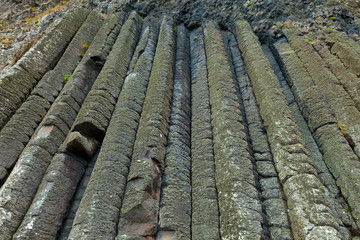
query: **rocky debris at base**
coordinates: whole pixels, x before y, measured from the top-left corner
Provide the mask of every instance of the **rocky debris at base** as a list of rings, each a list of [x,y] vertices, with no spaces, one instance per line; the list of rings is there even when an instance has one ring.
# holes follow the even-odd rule
[[[322,2],[282,2],[265,4],[261,1],[244,2],[240,5],[229,1],[210,1],[206,6],[200,1],[138,1],[74,1],[63,7],[64,14],[54,26],[12,66],[8,65],[0,74],[0,239],[288,239],[334,239],[356,240],[360,235],[360,68],[360,46],[357,39],[356,11],[351,10],[356,2],[332,3],[332,7]],[[306,21],[313,17],[320,21],[313,24]],[[339,17],[335,10],[347,11]],[[323,17],[333,13],[334,19]],[[290,10],[301,6],[303,10]]]

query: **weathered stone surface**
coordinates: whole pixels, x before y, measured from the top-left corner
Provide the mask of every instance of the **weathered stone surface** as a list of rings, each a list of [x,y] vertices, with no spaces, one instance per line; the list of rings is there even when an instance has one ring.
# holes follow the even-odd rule
[[[172,94],[173,78],[173,66],[175,58],[174,52],[175,48],[175,37],[172,20],[163,16],[159,34],[159,40],[149,81],[148,89],[145,100],[142,114],[139,123],[139,128],[137,132],[132,155],[132,160],[127,181],[127,185],[121,210],[118,228],[118,233],[116,239],[126,239],[132,236],[137,237],[150,237],[157,233],[160,196],[160,190],[162,174],[164,170],[164,163],[166,142],[168,131]],[[143,169],[148,164],[147,170]],[[136,212],[136,218],[133,217]]]
[[[266,209],[267,218],[269,222],[269,225],[281,228],[290,228],[287,213],[287,208],[285,200],[279,199],[269,199],[263,202]]]
[[[314,162],[314,165],[319,175],[318,176],[319,180],[325,185],[325,194],[327,197],[328,202],[336,221],[340,227],[339,231],[344,239],[348,239],[348,234],[346,231],[342,231],[344,225],[349,225],[347,226],[355,225],[355,223],[349,223],[348,219],[338,212],[342,209],[347,208],[345,203],[344,207],[339,207],[336,203],[335,197],[342,198],[339,188],[336,185],[335,181],[328,169],[324,161],[319,149],[297,104],[294,100],[294,95],[290,92],[286,97],[304,140],[306,148]],[[276,50],[285,73],[290,73],[286,80],[282,76],[281,80],[279,79],[282,89],[288,89],[288,86],[285,81],[289,79],[293,80],[293,87],[302,83],[305,80],[294,75],[293,68],[294,65],[290,65],[288,61],[285,66],[284,63],[285,56],[288,57],[292,55],[292,60],[297,62],[299,66],[299,59],[295,55],[295,53],[287,43],[281,43],[283,44],[276,43],[275,52]],[[283,51],[285,46],[288,50]],[[271,64],[275,70],[274,63]],[[301,74],[306,73],[305,69]],[[278,76],[282,72],[277,72]],[[305,95],[301,95],[298,97],[302,97]],[[321,95],[317,95],[317,97],[321,97]],[[280,51],[282,55],[279,55]]]
[[[112,112],[114,108],[111,103],[113,100],[111,96],[109,100],[106,98],[100,97],[101,92],[115,92],[113,97],[117,99],[121,89],[132,57],[138,40],[141,29],[141,23],[142,19],[134,11],[130,16],[122,28],[121,32],[116,41],[113,47],[114,50],[110,53],[104,66],[98,77],[94,83],[88,97],[85,101],[74,124],[73,131],[78,131],[96,139],[101,141],[104,136],[107,126],[109,123]],[[109,107],[104,109],[104,106],[111,104]],[[96,119],[93,124],[92,119]],[[108,86],[108,82],[113,84],[109,85]]]
[[[118,227],[119,230],[116,239],[128,239],[129,235],[135,238],[149,236],[154,236],[157,232],[158,211],[160,198],[161,180],[161,173],[158,164],[152,158],[151,148],[145,153],[144,158],[133,160],[130,167],[125,194]]]
[[[82,156],[86,158],[92,158],[99,145],[99,142],[91,137],[85,136],[78,132],[71,132],[67,137],[63,144],[62,145],[59,149],[60,152],[66,152],[66,151],[74,153],[75,155]]]
[[[3,239],[11,239],[21,222],[23,217],[26,213],[38,186],[51,160],[51,155],[46,151],[40,147],[36,146],[28,146],[20,156],[18,162],[2,187],[0,191],[0,234]]]
[[[199,28],[189,33],[190,40],[191,66],[191,155],[192,207],[192,237],[198,239],[220,239],[219,222],[219,214],[218,205],[216,199],[217,195],[216,191],[214,158],[213,147],[213,139],[211,123],[211,118],[209,94],[205,51],[202,28]]]
[[[80,181],[71,201],[71,203],[69,206],[69,210],[67,214],[65,219],[63,220],[63,224],[61,228],[58,232],[58,236],[57,239],[62,240],[67,240],[69,235],[72,228],[74,218],[78,209],[83,196],[90,179],[94,166],[98,156],[98,151],[97,153],[88,164],[87,164],[85,172],[82,177],[81,181]]]
[[[331,53],[339,57],[345,66],[349,68],[351,72],[359,76],[360,74],[360,68],[358,63],[360,59],[360,54],[347,45],[347,44],[340,41],[336,41],[331,47]]]
[[[84,164],[85,162],[65,154],[57,154],[53,158],[49,167],[46,172],[29,209],[22,222],[12,239],[29,239],[33,238],[38,239],[55,239],[62,224],[64,218],[68,210],[69,203],[74,193],[78,183],[84,171]]]
[[[256,164],[258,173],[264,177],[273,177],[277,176],[277,173],[274,166],[273,162],[269,161],[260,161],[256,162]]]
[[[179,239],[191,239],[191,233],[190,227],[191,223],[191,208],[190,151],[190,61],[189,56],[190,52],[189,45],[189,34],[184,26],[177,26],[177,35],[176,56],[173,97],[171,110],[168,140],[166,151],[164,174],[162,180],[162,197],[160,202],[159,221],[159,230],[157,234],[157,238],[163,239],[167,236]],[[182,117],[183,114],[187,117]]]
[[[296,50],[301,49],[301,51],[297,51],[297,55],[305,66],[315,84],[319,87],[324,95],[324,97],[333,110],[336,116],[336,120],[345,126],[349,136],[352,140],[354,145],[354,149],[359,158],[360,154],[360,112],[356,107],[354,102],[344,88],[341,83],[329,69],[324,61],[308,42],[305,38],[301,38],[297,36],[297,30],[292,28],[291,29],[285,30],[291,46]]]
[[[302,239],[312,235],[314,230],[308,229],[308,226],[312,225],[314,229],[325,227],[328,227],[333,235],[329,235],[329,239],[341,239],[340,235],[337,231],[338,225],[334,220],[329,207],[326,203],[324,192],[324,188],[320,181],[313,175],[307,174],[302,174],[290,178],[284,185],[284,191],[286,194],[289,211],[289,216],[294,224],[292,229],[295,237]],[[309,208],[305,204],[309,201],[314,202]],[[308,223],[307,219],[312,219]],[[296,218],[293,216],[296,215]]]
[[[360,110],[360,78],[358,77],[354,74],[348,71],[342,63],[336,56],[332,55],[328,47],[320,45],[321,44],[317,44],[313,46],[318,52],[321,57],[322,57],[324,61],[330,68],[330,69],[341,83],[344,87],[346,91],[351,97],[355,104],[358,110]]]
[[[1,166],[0,169],[0,178],[1,180],[0,181],[3,181],[8,175],[8,173],[5,167]]]
[[[29,95],[31,90],[37,81],[26,71],[18,67],[14,67],[14,68],[10,70],[7,74],[0,77],[0,89],[6,90],[8,88],[18,89],[21,90],[14,93],[17,98],[16,102],[10,101],[8,97],[1,96],[0,100],[0,106],[2,114],[0,116],[0,129],[5,125],[12,115],[20,105],[23,100]]]
[[[281,62],[282,68],[293,91],[300,108],[304,116],[308,122],[309,128],[313,132],[319,127],[329,123],[333,123],[335,122],[333,110],[330,107],[319,87],[315,85],[310,76],[293,49],[291,47],[289,43],[281,41],[277,41],[274,45],[278,58]]]
[[[260,112],[264,122],[268,135],[271,149],[274,157],[274,161],[281,181],[284,186],[284,193],[288,199],[289,215],[294,238],[305,238],[311,234],[308,227],[310,223],[314,226],[334,226],[331,237],[334,239],[339,239],[339,234],[336,228],[338,227],[329,207],[327,208],[324,191],[316,191],[316,189],[320,189],[324,187],[317,178],[317,174],[305,148],[301,135],[290,109],[287,105],[285,97],[281,92],[277,79],[270,65],[248,23],[241,20],[237,20],[235,26],[240,49],[242,51],[248,74],[253,85],[254,92],[260,108]],[[308,196],[313,193],[315,197],[311,198],[303,197],[300,204],[297,200],[296,195],[292,194],[290,186],[294,186],[303,189],[298,195],[304,194]],[[295,207],[301,207],[305,209],[311,209],[312,215],[303,215],[302,210]],[[317,216],[326,216],[326,222],[321,222]],[[317,184],[312,186],[307,180]],[[303,180],[302,176],[309,176]],[[296,183],[295,179],[300,179]],[[293,201],[291,206],[289,201]]]
[[[358,194],[360,186],[360,170],[360,163],[357,156],[355,155],[343,136],[338,130],[336,125],[329,125],[319,128],[315,133],[315,138],[319,145],[324,156],[324,160],[335,178],[337,184],[340,188],[343,195],[351,208],[351,213],[355,220],[357,225],[360,226],[360,220],[359,199]]]
[[[231,72],[220,31],[216,29],[215,24],[211,22],[206,25],[204,33],[208,70],[211,112],[211,124],[213,128],[214,140],[214,152],[216,171],[216,181],[218,192],[220,216],[220,229],[222,238],[242,238],[261,239],[263,235],[262,225],[261,207],[257,191],[255,187],[255,179],[250,158],[247,147],[246,138],[243,125],[240,121],[241,117],[240,109]],[[231,198],[227,198],[230,194]]]
[[[78,8],[65,16],[54,29],[43,38],[32,48],[17,62],[15,66],[19,66],[28,72],[36,79],[40,79],[45,72],[51,69],[64,51],[71,40],[83,23],[90,12],[89,10],[85,9]]]
[[[158,25],[151,20],[147,27],[144,28],[140,42],[144,41],[146,42],[143,54],[138,59],[134,71],[136,78],[126,78],[112,117],[110,121],[109,128],[103,142],[101,150],[96,164],[74,220],[73,227],[68,239],[82,239],[107,237],[108,236],[115,237],[116,231],[116,225],[118,220],[130,162],[141,110],[144,101],[153,60],[158,36]],[[140,112],[135,111],[132,107],[131,100],[135,98],[140,105]]]
[[[60,100],[63,96],[68,96],[73,97],[80,106],[85,98],[101,68],[101,64],[95,62],[91,60],[89,53],[87,53],[82,60],[76,69],[72,77],[66,85],[48,112],[42,124],[40,124],[32,138],[20,157],[16,166],[8,178],[10,180],[4,184],[2,188],[3,192],[6,196],[14,199],[19,196],[26,195],[26,198],[21,198],[21,208],[16,207],[16,214],[11,215],[7,215],[0,225],[3,230],[5,236],[10,237],[19,225],[22,218],[25,214],[30,205],[33,198],[53,155],[57,150],[60,145],[65,138],[63,126],[56,127],[56,125],[45,125],[45,123],[51,123],[46,119],[52,116],[62,119],[70,128],[75,118],[77,113],[68,103]],[[30,168],[27,164],[28,160],[35,157],[31,149],[36,149],[36,155],[40,150],[47,153],[47,157],[42,157],[41,160],[34,161]],[[3,210],[14,212],[14,206],[6,205]],[[6,192],[12,189],[14,184],[20,188],[16,191]],[[89,47],[98,48],[96,44]],[[32,179],[30,185],[27,179]],[[19,172],[22,172],[21,176],[18,176]],[[75,94],[79,92],[83,95]],[[36,170],[36,174],[31,173]],[[4,206],[0,203],[0,208]],[[54,123],[63,123],[61,121]],[[11,226],[7,226],[10,222]],[[15,181],[10,179],[16,179]]]

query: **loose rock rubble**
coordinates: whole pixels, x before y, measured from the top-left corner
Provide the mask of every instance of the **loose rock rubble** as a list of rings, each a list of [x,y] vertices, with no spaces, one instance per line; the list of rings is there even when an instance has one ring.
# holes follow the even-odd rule
[[[235,5],[225,1],[217,5],[236,12],[215,15],[211,7],[196,11],[202,2],[196,1],[175,7],[171,1],[158,2],[152,1],[89,1],[65,14],[57,25],[12,66],[8,66],[0,76],[0,239],[285,239],[359,239],[360,235],[360,70],[360,46],[355,35],[356,27],[345,29],[324,27],[316,35],[313,28],[307,33],[302,25],[291,23],[259,30],[258,22],[253,15],[253,10],[262,4],[256,1]],[[284,17],[281,8],[268,6],[265,16]],[[304,2],[305,13],[310,4]]]

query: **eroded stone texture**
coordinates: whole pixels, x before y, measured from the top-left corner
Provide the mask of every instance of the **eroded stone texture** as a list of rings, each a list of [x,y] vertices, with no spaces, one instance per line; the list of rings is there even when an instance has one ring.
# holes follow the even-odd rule
[[[349,234],[346,226],[351,228],[355,226],[355,222],[349,218],[349,211],[344,215],[343,208],[348,209],[349,208],[342,197],[340,191],[335,182],[335,180],[324,161],[323,157],[309,129],[304,117],[300,111],[296,102],[294,102],[294,97],[290,90],[290,93],[286,95],[287,100],[302,134],[305,142],[306,147],[310,155],[314,162],[314,165],[318,173],[319,180],[324,184],[326,196],[333,214],[337,222],[340,226],[339,230],[344,239],[349,239]],[[309,80],[307,73],[303,67],[303,71],[294,71],[294,66],[301,66],[300,61],[288,43],[284,42],[279,42],[274,45],[274,50],[278,57],[282,66],[284,73],[286,73],[287,77],[286,79],[293,82],[293,89],[296,90],[296,86],[300,83]],[[283,77],[282,80],[279,79],[283,91],[288,91],[289,88]],[[300,101],[300,97],[305,97],[302,94],[298,95],[299,91],[293,91]],[[345,206],[341,206],[336,202],[342,201]],[[318,93],[316,97],[321,100],[322,95]],[[310,102],[305,104],[312,104]],[[311,91],[306,93],[311,93]]]
[[[40,79],[42,75],[56,64],[56,62],[65,50],[67,46],[90,12],[90,10],[78,8],[78,9],[72,11],[64,17],[54,29],[48,34],[43,38],[32,48],[17,62],[15,66],[18,66],[24,69],[32,75],[36,79]]]
[[[78,132],[71,132],[66,139],[63,144],[59,149],[60,152],[71,152],[75,154],[76,155],[91,159],[93,155],[94,155],[99,145],[99,143],[97,140],[90,137],[85,136]]]
[[[218,198],[220,214],[220,229],[222,238],[227,239],[239,239],[243,238],[254,239],[261,239],[263,235],[262,225],[261,206],[255,184],[255,179],[246,140],[240,109],[232,76],[221,35],[212,21],[206,25],[204,33],[208,70],[210,95],[211,115],[211,124],[213,128],[214,140],[214,151],[216,175],[216,184],[218,191]]]
[[[74,220],[72,229],[68,239],[110,238],[115,237],[116,231],[116,225],[118,220],[127,178],[129,165],[139,120],[146,93],[157,41],[158,37],[158,24],[154,19],[144,22],[144,29],[139,44],[140,47],[134,53],[143,51],[140,57],[136,54],[132,57],[137,59],[134,63],[133,67],[126,78],[112,117],[106,134],[94,169]]]
[[[167,17],[163,17],[159,35],[159,40],[149,81],[149,84],[141,116],[131,159],[131,163],[127,180],[127,185],[121,209],[117,235],[116,239],[149,238],[157,233],[160,196],[161,180],[164,169],[164,164],[165,150],[168,131],[173,85],[173,66],[175,58],[175,37],[172,20]]]
[[[331,54],[330,50],[327,46],[323,46],[319,44],[315,44],[314,47],[327,65],[328,65],[330,69],[338,79],[344,87],[346,91],[351,97],[355,104],[358,110],[360,111],[360,78],[358,77],[354,74],[348,71],[339,59],[335,56]]]
[[[1,76],[0,84],[0,109],[4,112],[0,116],[0,128],[2,128],[19,107],[24,100],[30,93],[40,78],[48,71],[53,68],[65,50],[72,39],[87,17],[90,12],[90,10],[79,8],[66,15],[52,31],[51,31],[24,55],[14,66],[10,71]],[[5,95],[1,93],[5,88],[10,88],[15,89]]]
[[[358,174],[359,168],[354,161],[357,157],[345,139],[340,132],[333,117],[332,110],[328,105],[323,95],[317,86],[315,86],[305,69],[301,64],[295,52],[288,43],[283,42],[279,42],[274,45],[281,61],[288,80],[293,83],[292,89],[297,100],[300,104],[299,106],[304,116],[308,121],[310,129],[314,134],[315,139],[318,144],[321,151],[324,155],[324,160],[335,179],[338,179],[337,184],[340,188],[342,193],[347,200],[352,209],[352,213],[356,221],[358,222],[356,215],[358,203],[349,200],[358,198],[353,190],[357,188],[357,180],[344,180],[348,183],[339,185],[340,182],[338,178],[352,178]],[[352,172],[352,174],[339,174],[344,171]],[[343,193],[353,194],[352,198],[347,199],[349,195]],[[334,159],[343,159],[347,161],[339,161]],[[304,83],[308,83],[305,88]],[[342,165],[345,162],[349,163]],[[338,171],[340,167],[342,170]],[[349,185],[354,184],[353,187]]]
[[[87,53],[79,64],[71,78],[59,95],[49,110],[41,124],[37,128],[30,141],[20,156],[18,161],[9,177],[0,190],[0,198],[4,197],[13,199],[13,201],[18,202],[16,206],[6,204],[6,202],[0,203],[0,208],[4,215],[0,222],[1,230],[1,234],[7,237],[3,239],[11,238],[14,232],[21,222],[23,217],[28,209],[47,168],[49,165],[53,156],[64,139],[68,132],[64,132],[64,126],[71,127],[76,117],[79,108],[76,104],[81,105],[101,69],[102,65],[100,62],[95,63]],[[41,158],[36,161],[37,154],[42,154]],[[95,43],[92,47],[96,49],[100,46]],[[70,97],[75,101],[64,100]],[[16,200],[21,198],[21,203]],[[4,214],[10,212],[13,214]],[[32,161],[29,159],[36,158]],[[31,161],[31,165],[27,161]]]
[[[270,148],[267,139],[266,131],[263,125],[254,94],[252,90],[251,84],[246,72],[245,65],[242,58],[234,35],[231,35],[229,40],[230,42],[231,53],[239,87],[240,99],[241,97],[244,108],[245,117],[247,124],[250,152],[253,156],[255,160],[255,169],[259,175],[258,178],[260,185],[261,195],[263,202],[263,208],[266,214],[264,227],[264,235],[277,239],[292,239],[286,204],[277,204],[285,201],[284,195],[282,187],[279,181],[278,176],[272,157]],[[273,212],[276,212],[276,216],[281,216],[281,227],[276,221],[272,221],[272,219],[276,219]]]
[[[321,57],[305,39],[297,36],[297,29],[290,28],[290,29],[285,30],[289,40],[290,45],[296,50],[301,49],[301,51],[297,51],[297,55],[309,73],[313,81],[319,87],[327,101],[336,115],[336,120],[342,124],[346,129],[348,137],[351,139],[355,153],[360,157],[360,112],[356,107],[354,102],[344,88],[341,83],[329,69]]]
[[[360,186],[360,162],[342,135],[338,130],[337,125],[329,125],[319,128],[315,133],[315,138],[319,145],[324,156],[324,160],[335,178],[337,184],[340,188],[343,195],[351,207],[351,213],[355,220],[359,228],[360,224],[359,197],[358,195]]]
[[[206,63],[206,58],[203,33],[203,29],[199,28],[190,33],[191,61],[191,148],[192,196],[192,238],[197,239],[220,239],[219,222],[219,211],[217,201],[217,196],[215,178],[215,165],[213,149],[213,138],[211,122],[210,99],[209,100],[208,73]]]
[[[78,182],[83,174],[84,172],[84,165],[86,162],[75,157],[64,154],[57,154],[51,161],[51,163],[47,170],[29,209],[17,231],[12,239],[55,239],[59,230],[62,226],[63,220],[68,210],[68,205],[76,189]]]
[[[111,51],[101,72],[95,82],[84,103],[74,124],[72,131],[78,131],[85,135],[92,137],[100,141],[103,139],[118,97],[122,87],[132,57],[140,34],[142,18],[134,12],[130,16],[122,28],[121,32],[113,47],[113,51]]]
[[[249,25],[246,21],[238,20],[236,26],[237,39],[246,64],[246,68],[253,86],[254,92],[260,108],[260,112],[266,128],[276,167],[281,182],[284,186],[284,192],[288,199],[289,214],[293,234],[295,239],[306,239],[311,233],[310,229],[325,226],[331,226],[331,239],[340,239],[338,231],[338,226],[325,199],[325,195],[323,186],[317,177],[317,174],[312,161],[309,157],[300,133],[290,109],[287,105],[285,97],[281,91],[275,75],[270,65]],[[296,186],[296,190],[301,188],[301,200],[289,189]],[[302,209],[312,209],[311,215],[304,213]],[[293,205],[289,204],[291,200]],[[309,176],[304,178],[301,176]]]
[[[161,240],[169,239],[172,233],[174,239],[191,239],[191,181],[190,140],[190,61],[189,36],[188,32],[184,26],[177,26],[176,56],[173,97],[170,119],[169,133],[165,159],[165,166],[164,175],[162,181],[162,196],[160,204],[159,221],[159,231],[157,235],[157,239]]]

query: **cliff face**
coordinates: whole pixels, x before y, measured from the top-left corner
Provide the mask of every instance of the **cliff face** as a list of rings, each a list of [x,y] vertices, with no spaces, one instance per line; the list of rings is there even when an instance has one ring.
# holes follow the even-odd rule
[[[6,67],[0,76],[0,239],[286,239],[358,239],[360,235],[360,46],[357,41],[356,12],[346,28],[341,24],[345,19],[334,15],[322,20],[313,12],[318,22],[309,25],[288,2],[270,3],[260,12],[262,2],[208,2],[162,1],[121,2],[90,1],[62,7],[65,15],[15,63]],[[304,17],[311,3],[304,2]],[[268,25],[275,18],[277,23]]]

